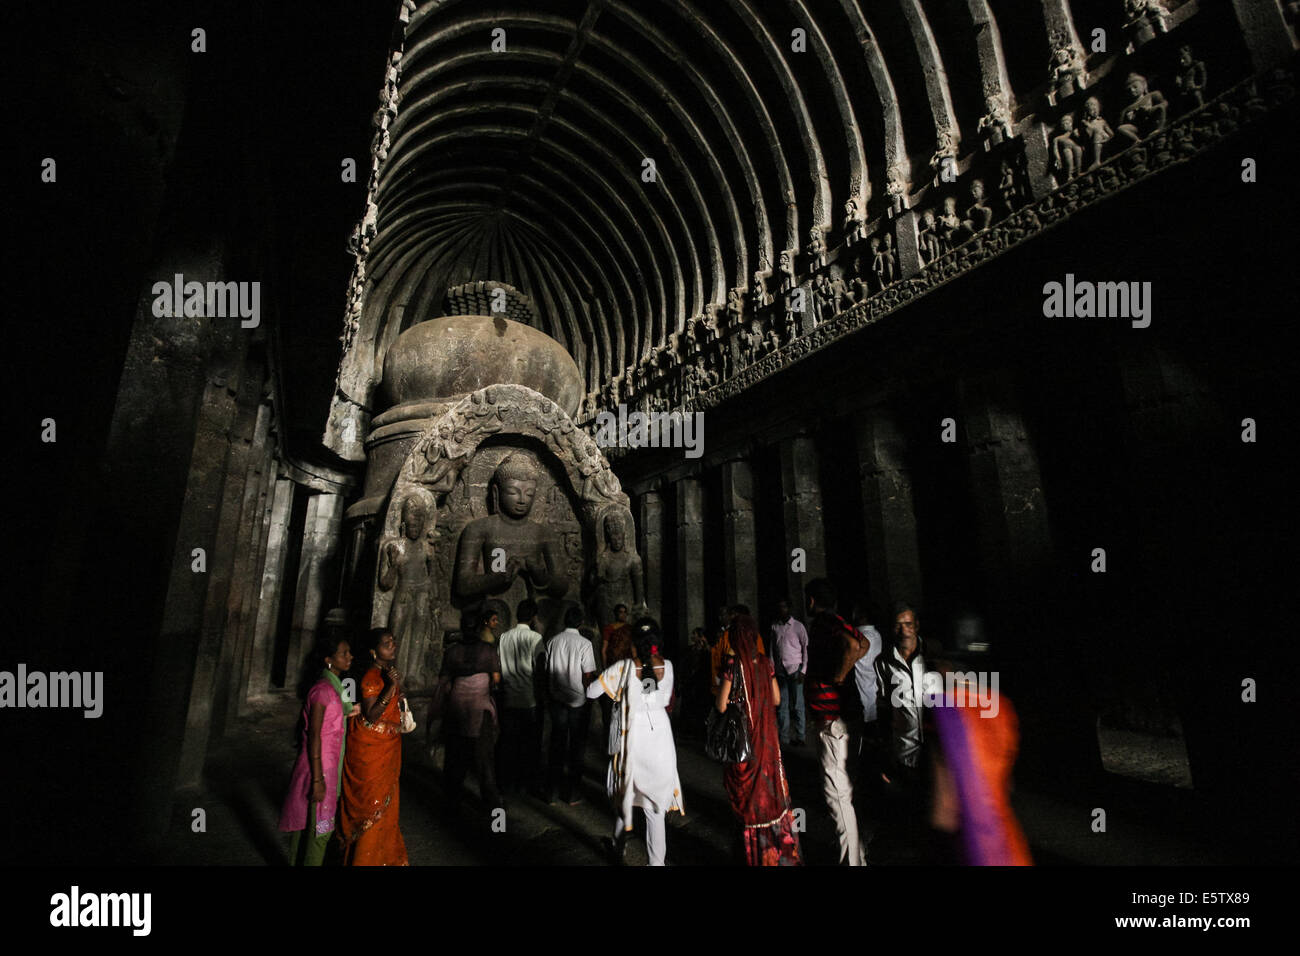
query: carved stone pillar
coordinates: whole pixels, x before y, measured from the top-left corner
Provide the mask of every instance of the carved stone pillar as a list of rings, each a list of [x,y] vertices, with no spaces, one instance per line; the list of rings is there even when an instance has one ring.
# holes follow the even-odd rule
[[[1196,369],[1162,348],[1148,346],[1126,349],[1119,362],[1129,422],[1133,539],[1140,551],[1128,559],[1111,553],[1109,575],[1120,576],[1140,598],[1133,603],[1134,627],[1152,654],[1161,661],[1158,689],[1171,698],[1182,725],[1188,760],[1196,789],[1227,808],[1248,807],[1259,793],[1272,790],[1265,769],[1272,764],[1267,725],[1255,706],[1241,703],[1241,679],[1255,676],[1255,661],[1277,612],[1266,596],[1273,589],[1230,557],[1247,539],[1253,546],[1267,536],[1241,530],[1242,497],[1251,493],[1235,479],[1240,474],[1226,465],[1240,435],[1240,426],[1215,406],[1210,386]],[[1194,634],[1216,635],[1213,640],[1195,639]]]
[[[821,492],[818,471],[818,458],[814,442],[809,435],[796,435],[781,441],[780,448],[785,544],[784,558],[788,577],[787,589],[792,608],[805,609],[803,583],[826,574]],[[803,571],[796,570],[793,551],[797,548],[802,550]]]
[[[957,392],[967,445],[976,545],[976,567],[982,580],[994,655],[991,665],[1003,675],[1001,692],[1009,695],[1020,712],[1021,726],[1029,728],[1021,742],[1025,771],[1059,781],[1080,779],[1101,769],[1094,704],[1086,689],[1093,676],[1086,651],[1080,649],[1077,612],[1062,605],[1039,460],[1008,372],[960,382]],[[1073,559],[1079,574],[1088,572],[1088,554],[1062,556],[1067,565]],[[950,636],[942,632],[930,635],[942,643]]]
[[[228,677],[230,604],[236,565],[244,544],[240,531],[250,473],[261,386],[260,376],[245,372],[240,378],[235,397],[236,417],[228,434],[224,476],[219,499],[219,515],[215,538],[207,546],[207,581],[202,628],[193,669],[178,776],[179,786],[193,786],[200,783],[209,740],[222,734],[226,699],[224,679]]]
[[[271,512],[271,518],[255,625],[250,678],[246,697],[253,700],[270,692],[276,629],[283,590],[283,576],[287,553],[288,535],[296,484],[287,478],[278,478],[275,483]]]
[[[268,442],[272,415],[270,403],[263,401],[257,408],[255,424],[248,451],[248,468],[245,479],[236,540],[235,556],[225,612],[225,626],[216,676],[212,719],[214,735],[221,736],[237,714],[246,675],[244,664],[250,632],[248,624],[253,616],[253,603],[260,583],[257,578],[261,531],[267,485]]]
[[[1035,122],[1031,124],[1024,124],[1025,173],[1027,174],[1030,200],[1038,200],[1052,192],[1056,187],[1052,169],[1052,159],[1047,138],[1053,133],[1053,128],[1041,123]]]
[[[639,548],[642,559],[645,585],[645,600],[651,614],[662,622],[663,604],[663,560],[662,499],[658,490],[647,490],[639,496]]]
[[[870,598],[886,614],[893,603],[904,600],[923,606],[919,555],[911,479],[905,461],[905,442],[894,417],[888,409],[878,407],[868,410],[858,421],[856,434],[863,506]]]
[[[685,649],[692,628],[705,625],[704,587],[703,488],[699,478],[687,476],[676,481],[677,565],[677,592],[676,599],[678,646]]]
[[[923,264],[920,258],[918,235],[917,215],[915,210],[906,209],[894,217],[894,233],[898,279],[908,279],[918,274]]]
[[[232,713],[242,717],[248,710],[247,702],[252,677],[258,608],[260,603],[270,536],[275,488],[277,479],[274,441],[268,441],[260,471],[262,487],[259,493],[259,502],[250,544],[257,557],[250,565],[248,586],[245,591],[242,628],[239,647],[239,681],[234,687],[230,708]]]
[[[724,569],[727,603],[744,603],[757,615],[758,588],[756,560],[756,537],[753,504],[754,495],[752,470],[748,460],[736,459],[724,463],[722,467],[722,489]]]
[[[1279,3],[1261,3],[1256,0],[1232,0],[1232,6],[1248,50],[1254,70],[1258,72],[1281,65],[1293,52],[1291,37]]]
[[[326,579],[330,563],[339,549],[344,499],[341,494],[323,493],[313,496],[308,502],[293,615],[286,681],[295,679],[305,654],[309,653],[324,611]]]
[[[1030,440],[1014,389],[1003,375],[960,382],[958,393],[967,442],[979,562],[983,575],[989,608],[1007,638],[1020,637],[1013,630],[1023,619],[1026,605],[1032,605],[1053,554],[1037,454]]]

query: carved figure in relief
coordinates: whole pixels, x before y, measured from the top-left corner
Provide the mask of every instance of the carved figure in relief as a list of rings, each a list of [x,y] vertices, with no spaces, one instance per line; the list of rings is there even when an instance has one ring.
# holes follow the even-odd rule
[[[482,393],[478,392],[470,394],[472,419],[469,424],[468,431],[472,433],[480,431],[490,435],[502,429],[501,410],[495,403],[495,391],[490,387]]]
[[[1013,136],[1012,125],[1012,117],[1002,94],[992,93],[985,98],[986,112],[978,121],[977,132],[984,138],[989,146],[996,146]]]
[[[902,176],[901,170],[897,164],[891,164],[887,167],[885,192],[889,202],[889,208],[894,214],[898,214],[903,208],[906,195],[907,185]]]
[[[940,246],[937,223],[933,210],[924,210],[921,219],[921,227],[918,233],[918,241],[920,256],[922,263],[927,265],[937,259],[940,254]]]
[[[792,253],[788,250],[782,250],[779,257],[778,271],[781,277],[780,284],[780,291],[784,293],[792,290],[795,285],[795,276]]]
[[[1167,32],[1168,11],[1156,0],[1124,0],[1124,9],[1126,17],[1125,27],[1135,48],[1153,39],[1159,33]]]
[[[851,293],[850,302],[861,302],[870,296],[870,289],[865,277],[865,273],[860,256],[854,263],[854,277],[850,285]],[[878,240],[873,238],[874,248],[878,247]]]
[[[1015,171],[1009,161],[1003,160],[1000,167],[999,191],[1008,211],[1014,211],[1019,195],[1019,191],[1016,180]]]
[[[1073,96],[1077,89],[1083,88],[1084,68],[1077,50],[1072,44],[1064,42],[1054,50],[1050,81],[1054,95],[1054,103],[1060,103]]]
[[[826,265],[826,249],[825,242],[818,229],[814,228],[809,231],[809,241],[806,248],[806,253],[809,260],[809,271],[821,270]]]
[[[830,313],[825,317],[830,318],[840,311],[848,308],[853,304],[853,300],[844,277],[842,274],[834,276],[829,285],[828,307],[825,311]]]
[[[424,469],[415,479],[435,493],[445,493],[451,490],[461,467],[466,459],[464,453],[456,454],[453,448],[453,428],[447,421],[439,425],[439,433],[424,449],[425,464]]]
[[[941,174],[946,164],[955,162],[957,154],[957,147],[952,131],[947,129],[940,129],[937,135],[936,148],[930,160],[930,165],[937,176]]]
[[[608,464],[600,455],[593,454],[580,463],[580,471],[584,478],[579,495],[586,501],[597,502],[615,498],[620,492],[619,484]]]
[[[535,597],[539,592],[554,597],[562,596],[568,588],[560,542],[552,531],[529,518],[538,484],[537,465],[527,453],[513,452],[500,462],[492,475],[489,494],[493,513],[469,522],[462,532],[456,565],[454,586],[457,596],[467,600],[502,594],[519,578],[523,579],[529,597]]]
[[[961,221],[957,211],[957,201],[955,196],[947,196],[943,201],[943,211],[937,218],[937,224],[936,231],[941,254],[946,253],[952,249],[955,244],[958,232],[961,228]]]
[[[857,200],[854,198],[850,198],[846,201],[844,209],[845,213],[842,225],[845,246],[850,246],[861,237],[861,230],[863,225]]]
[[[1206,68],[1203,62],[1195,59],[1190,46],[1184,44],[1179,51],[1179,71],[1176,77],[1176,87],[1183,96],[1192,100],[1196,109],[1204,105],[1204,92],[1207,80]]]
[[[810,285],[808,298],[812,300],[807,305],[813,310],[814,323],[818,324],[832,317],[834,312],[833,303],[833,294],[831,290],[831,282],[823,272],[814,277]]]
[[[897,276],[896,260],[892,234],[885,232],[882,237],[881,262],[882,270],[879,274],[882,282],[882,286],[893,282]]]
[[[798,335],[799,330],[796,315],[790,311],[785,311],[783,318],[783,334],[786,341],[790,341]],[[826,319],[831,316],[823,314]]]
[[[739,326],[742,320],[744,307],[743,298],[743,289],[738,287],[729,289],[726,308],[729,327],[734,328]]]
[[[1121,123],[1115,132],[1134,142],[1164,128],[1167,112],[1167,102],[1159,91],[1151,91],[1146,79],[1139,74],[1131,73],[1126,80],[1126,90],[1134,99],[1121,114]]]
[[[762,271],[755,271],[752,280],[752,294],[753,308],[755,312],[765,307],[770,304],[771,300],[766,291],[764,284],[764,279]]]
[[[1082,171],[1083,149],[1076,139],[1074,115],[1067,113],[1061,117],[1057,135],[1053,137],[1052,144],[1053,165],[1059,175],[1060,183],[1073,178]]]
[[[432,529],[426,505],[419,494],[410,494],[402,503],[399,536],[388,539],[380,549],[378,573],[378,582],[381,590],[394,592],[388,622],[399,645],[399,671],[415,676],[423,669],[424,657],[434,630],[433,611],[434,585],[436,570],[433,546],[426,533]]]
[[[988,228],[992,221],[993,211],[988,204],[984,186],[982,180],[975,179],[970,182],[971,205],[966,209],[963,225],[966,231],[971,234],[981,232]]]
[[[605,515],[602,525],[604,547],[598,554],[594,570],[595,602],[599,626],[603,626],[615,621],[615,608],[621,604],[628,607],[633,616],[637,616],[645,611],[642,561],[634,549],[627,547],[627,529],[622,515],[616,511]]]
[[[1079,125],[1085,141],[1091,145],[1092,159],[1089,169],[1095,168],[1100,164],[1105,144],[1113,138],[1114,132],[1101,114],[1101,105],[1099,99],[1093,95],[1085,101],[1082,118]]]

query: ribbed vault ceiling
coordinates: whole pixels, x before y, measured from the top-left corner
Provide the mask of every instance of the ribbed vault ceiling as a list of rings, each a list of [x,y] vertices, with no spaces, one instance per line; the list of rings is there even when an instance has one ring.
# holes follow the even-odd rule
[[[729,288],[749,288],[754,271],[769,273],[784,249],[803,251],[814,229],[833,246],[849,199],[871,220],[882,211],[889,176],[912,192],[933,179],[930,161],[942,132],[951,132],[961,157],[980,147],[976,131],[988,94],[1000,94],[1013,107],[1043,88],[1055,38],[1078,41],[1070,6],[1063,0],[537,0],[523,4],[444,0],[420,5],[406,27],[398,109],[378,187],[378,231],[369,249],[363,335],[378,370],[385,346],[407,325],[434,316],[449,285],[494,278],[518,287],[535,302],[539,326],[571,350],[592,389],[640,361],[693,317],[724,305]],[[492,52],[493,30],[505,30],[505,52]],[[806,31],[806,52],[792,50],[795,29]],[[656,182],[642,181],[643,160],[655,163]]]

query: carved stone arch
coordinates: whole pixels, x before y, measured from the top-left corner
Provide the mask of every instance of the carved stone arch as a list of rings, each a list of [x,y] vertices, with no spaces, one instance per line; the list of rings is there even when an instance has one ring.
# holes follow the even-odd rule
[[[454,566],[464,525],[444,527],[442,522],[451,514],[466,515],[465,501],[448,502],[449,493],[469,494],[461,476],[481,456],[501,455],[502,449],[511,448],[530,453],[559,480],[581,532],[581,568],[564,595],[586,602],[582,590],[586,575],[582,571],[596,559],[604,516],[618,513],[630,533],[635,526],[629,502],[600,447],[556,403],[524,385],[495,384],[470,393],[427,426],[399,468],[386,504],[381,545],[400,534],[401,510],[410,495],[433,500],[439,526],[430,530],[436,561],[435,580],[430,591],[430,617],[439,621],[462,603],[453,592]],[[382,588],[377,574],[372,598],[372,626],[389,626],[394,602],[393,589]],[[430,685],[432,664],[426,662],[424,675],[413,674],[413,688]],[[441,659],[442,629],[433,635],[429,659]],[[536,522],[560,534],[572,534],[557,525],[547,512]],[[575,541],[561,541],[564,552],[572,558]]]

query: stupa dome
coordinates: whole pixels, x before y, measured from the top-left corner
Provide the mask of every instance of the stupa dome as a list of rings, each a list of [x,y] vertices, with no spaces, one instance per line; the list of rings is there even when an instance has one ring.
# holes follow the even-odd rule
[[[417,323],[403,332],[386,353],[381,389],[393,408],[404,405],[457,400],[472,392],[494,384],[514,384],[526,386],[551,399],[571,416],[577,413],[584,390],[581,374],[573,358],[557,341],[535,328],[498,315],[449,315]]]

